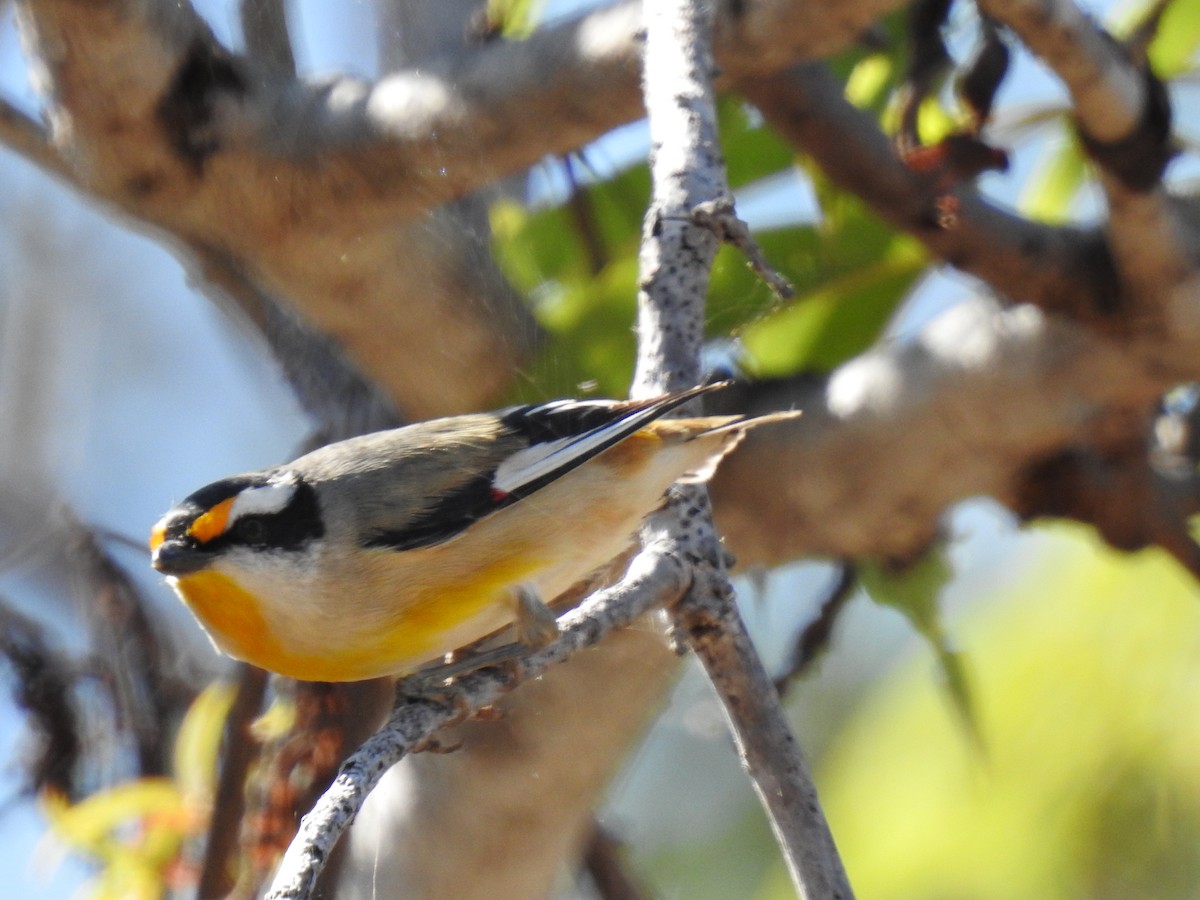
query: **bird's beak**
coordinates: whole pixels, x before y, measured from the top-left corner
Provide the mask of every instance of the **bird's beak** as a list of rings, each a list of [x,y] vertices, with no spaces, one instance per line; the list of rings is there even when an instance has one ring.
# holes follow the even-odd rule
[[[182,576],[205,568],[211,560],[211,555],[203,552],[177,538],[169,538],[162,541],[154,548],[151,561],[154,568],[162,574],[170,576]]]
[[[173,529],[171,525],[173,516],[169,514],[155,524],[151,532],[149,544],[152,552],[152,566],[162,574],[170,576],[184,575],[204,568],[210,560],[210,555],[200,551],[192,540],[180,534],[178,526]]]

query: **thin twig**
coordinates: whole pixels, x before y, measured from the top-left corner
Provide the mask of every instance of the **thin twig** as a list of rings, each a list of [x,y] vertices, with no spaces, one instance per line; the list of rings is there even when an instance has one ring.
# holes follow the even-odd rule
[[[497,668],[482,669],[448,685],[423,685],[418,677],[404,685],[406,692],[414,688],[397,707],[386,725],[349,757],[334,782],[302,822],[298,833],[281,862],[267,900],[300,900],[311,897],[319,875],[340,836],[384,773],[407,754],[427,748],[436,730],[467,717],[492,704],[519,683],[534,677],[615,629],[627,625],[648,610],[677,599],[686,587],[684,568],[662,547],[653,547],[635,557],[625,577],[617,585],[597,593],[559,619],[560,637],[545,649],[510,664],[508,671]]]
[[[296,65],[291,41],[288,30],[286,0],[241,0],[239,12],[243,37],[247,52],[257,61],[282,74],[294,76],[296,72]]]
[[[74,181],[73,173],[51,143],[48,131],[38,122],[7,100],[0,99],[0,143],[52,174]]]
[[[665,0],[647,7],[644,91],[651,137],[653,194],[643,233],[639,299],[639,352],[634,394],[646,394],[697,383],[709,273],[724,229],[717,233],[696,221],[730,195],[718,145],[712,77],[712,5],[694,0]],[[724,568],[723,552],[712,522],[707,492],[699,486],[674,489],[668,511],[674,518],[660,517],[643,528],[643,540],[664,541],[696,566],[693,587],[673,611],[674,626],[702,662],[724,706],[744,764],[765,807],[797,890],[805,898],[850,898],[852,893],[799,747],[788,726],[778,696],[740,618]]]
[[[628,871],[621,853],[621,843],[599,824],[594,823],[584,853],[585,866],[598,894],[604,900],[643,900],[647,896]]]
[[[574,156],[566,153],[562,158],[562,163],[569,186],[570,192],[567,202],[567,208],[574,223],[588,261],[589,272],[594,276],[600,274],[608,264],[609,256],[598,226],[596,212],[586,186],[580,183],[575,170]]]
[[[149,603],[131,577],[109,552],[98,535],[69,510],[63,511],[72,550],[86,573],[91,590],[85,610],[95,649],[94,664],[111,685],[114,703],[123,725],[128,728],[134,741],[141,773],[148,775],[164,774],[168,769],[170,748],[162,723],[190,702],[199,688],[173,673],[173,664],[148,609]]]
[[[0,659],[6,660],[13,676],[12,696],[17,706],[28,715],[28,721],[38,737],[34,752],[26,754],[30,784],[34,790],[56,792],[72,800],[77,799],[81,773],[77,771],[85,747],[79,712],[72,698],[73,672],[62,654],[50,648],[38,623],[13,609],[5,600],[0,599]]]
[[[821,605],[817,614],[801,631],[793,647],[786,669],[776,680],[776,688],[783,696],[797,678],[805,674],[821,653],[828,647],[833,628],[840,612],[852,595],[857,582],[855,567],[847,561],[839,565],[836,580]]]
[[[726,711],[744,768],[750,774],[767,814],[798,895],[806,900],[849,900],[854,896],[801,750],[789,726],[778,695],[742,621],[724,576],[711,589],[721,602],[712,604],[682,604],[676,613],[676,623],[709,676]]]
[[[730,244],[743,253],[751,269],[769,286],[779,299],[784,300],[794,297],[794,287],[768,261],[760,246],[754,239],[748,225],[736,215],[732,195],[728,194],[699,203],[692,211],[692,218],[697,225],[712,230],[722,241]]]
[[[240,665],[235,698],[225,724],[222,756],[203,862],[195,895],[201,900],[211,900],[228,896],[235,883],[234,862],[240,836],[240,826],[245,808],[245,779],[250,766],[258,754],[259,746],[251,733],[251,725],[260,712],[268,678],[264,670],[244,663]]]

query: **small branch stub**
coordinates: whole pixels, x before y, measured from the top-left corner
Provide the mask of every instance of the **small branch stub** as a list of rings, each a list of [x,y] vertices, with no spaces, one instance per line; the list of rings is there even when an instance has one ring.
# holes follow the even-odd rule
[[[748,225],[736,215],[733,198],[727,193],[717,198],[700,202],[692,210],[692,222],[698,226],[710,229],[721,242],[730,244],[744,254],[750,267],[771,289],[779,299],[786,300],[794,296],[794,287],[768,261],[760,246],[754,239]]]

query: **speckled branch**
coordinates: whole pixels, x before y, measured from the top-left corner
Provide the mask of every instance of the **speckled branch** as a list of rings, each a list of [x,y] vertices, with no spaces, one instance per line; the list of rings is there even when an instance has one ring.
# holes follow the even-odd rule
[[[312,897],[318,878],[336,843],[386,771],[410,753],[426,748],[435,732],[493,704],[519,683],[535,677],[619,627],[627,626],[647,611],[675,601],[687,587],[687,573],[677,558],[660,547],[648,549],[635,558],[624,578],[617,585],[597,593],[559,618],[560,637],[546,648],[504,668],[485,669],[458,679],[448,686],[427,686],[398,705],[388,723],[349,757],[334,782],[301,823],[300,830],[286,852],[267,896],[268,900],[305,900]]]
[[[709,273],[725,229],[716,228],[712,217],[696,213],[720,206],[732,218],[732,203],[718,142],[712,79],[712,6],[695,0],[664,0],[647,5],[644,93],[650,129],[652,196],[644,227],[640,261],[637,372],[633,389],[635,396],[688,386],[701,379],[699,364]],[[673,626],[699,658],[722,701],[743,762],[766,809],[790,874],[801,896],[813,898],[850,898],[852,893],[800,749],[788,725],[777,694],[747,634],[724,570],[723,551],[712,520],[707,491],[701,485],[675,488],[667,512],[643,529],[644,541],[665,541],[695,566],[696,577],[688,594],[672,609]]]

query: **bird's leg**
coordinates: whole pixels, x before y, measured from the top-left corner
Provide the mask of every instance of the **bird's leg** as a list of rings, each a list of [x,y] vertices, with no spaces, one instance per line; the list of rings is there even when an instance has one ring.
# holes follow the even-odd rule
[[[544,603],[533,589],[523,585],[517,588],[517,614],[516,627],[518,642],[527,649],[534,650],[542,648],[557,638],[559,634],[557,619],[553,611]]]
[[[552,642],[560,633],[554,613],[532,589],[522,586],[516,589],[516,627],[517,641],[484,650],[474,650],[467,648],[455,652],[455,658],[420,670],[415,676],[423,680],[427,679],[441,681],[465,675],[482,668],[512,661],[541,648]]]

